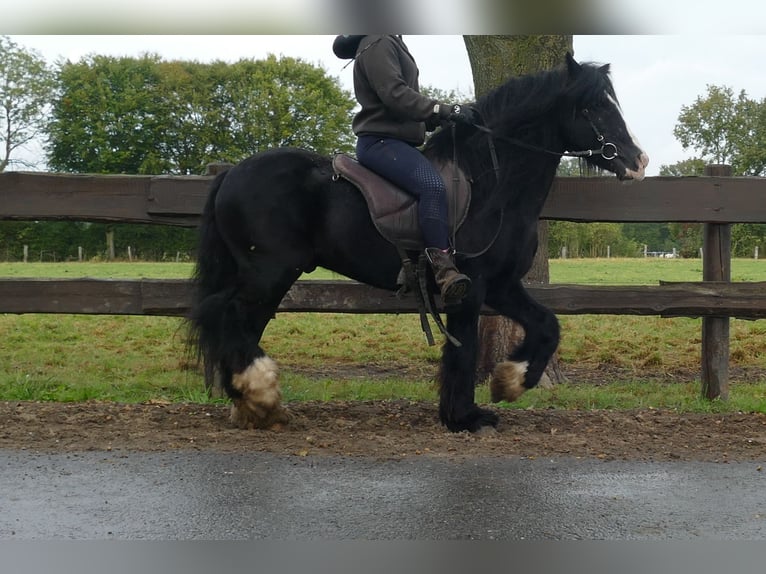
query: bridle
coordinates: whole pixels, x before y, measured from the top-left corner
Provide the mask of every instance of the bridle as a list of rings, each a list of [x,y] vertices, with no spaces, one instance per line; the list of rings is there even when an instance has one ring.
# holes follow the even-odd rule
[[[601,155],[602,158],[608,161],[613,160],[619,156],[617,145],[611,142],[605,142],[605,137],[596,126],[591,117],[587,108],[582,108],[581,113],[590,125],[600,146],[599,148],[574,151],[569,151],[557,152],[513,138],[505,136],[498,136],[489,128],[483,125],[478,124],[474,124],[475,128],[487,134],[489,138],[490,153],[492,157],[493,167],[497,174],[499,170],[494,143],[495,139],[532,151],[554,155],[560,157],[591,157],[594,155]]]
[[[495,139],[532,151],[563,157],[575,157],[580,158],[598,155],[609,162],[619,156],[616,144],[609,142],[605,142],[605,137],[599,130],[591,118],[587,108],[582,108],[581,113],[590,125],[600,146],[599,148],[574,151],[557,152],[510,137],[496,135],[488,126],[474,122],[473,127],[488,135],[489,150],[492,162],[496,180],[500,182],[500,168],[495,145]],[[473,253],[461,253],[462,257],[469,258],[478,257],[486,252],[493,245],[499,234],[503,222],[504,210],[500,209],[500,220],[497,231],[491,241],[480,251]],[[458,168],[457,153],[456,124],[452,122],[453,161],[455,172],[454,180],[458,180],[457,172]]]
[[[597,141],[601,144],[601,148],[574,152],[565,152],[561,154],[570,157],[590,157],[595,153],[600,154],[602,158],[608,161],[614,159],[619,156],[616,144],[609,142],[604,142],[605,136],[600,132],[591,118],[587,108],[583,108],[581,112],[583,116],[587,119],[596,137]],[[611,154],[607,155],[607,150],[611,148]]]

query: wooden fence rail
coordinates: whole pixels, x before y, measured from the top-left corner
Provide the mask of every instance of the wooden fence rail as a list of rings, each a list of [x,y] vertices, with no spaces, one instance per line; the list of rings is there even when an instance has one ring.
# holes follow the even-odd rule
[[[114,222],[157,223],[191,227],[196,226],[206,197],[211,176],[70,175],[23,172],[0,173],[0,220],[64,220]],[[684,222],[733,223],[766,223],[765,180],[761,178],[711,176],[707,177],[650,177],[639,183],[625,184],[612,177],[572,178],[557,178],[541,215],[545,219],[591,222]]]
[[[593,286],[561,285],[531,286],[530,293],[558,314],[611,314],[703,317],[702,383],[705,396],[727,398],[728,390],[729,317],[766,318],[766,283],[730,283],[730,223],[766,223],[766,179],[731,177],[728,166],[709,166],[704,177],[654,177],[627,186],[612,178],[557,178],[541,216],[546,219],[591,222],[705,222],[703,269],[703,281],[690,283],[662,283],[656,286]],[[211,176],[74,175],[21,172],[0,173],[0,220],[58,220],[149,223],[190,227],[197,226]],[[189,307],[191,292],[188,280],[5,279],[0,281],[0,313],[53,313],[183,315]],[[280,311],[364,313],[417,313],[415,300],[349,281],[320,282],[302,281],[293,286],[280,305]]]
[[[652,286],[530,285],[528,289],[532,296],[558,314],[572,315],[581,314],[656,315],[667,317],[734,317],[748,319],[766,319],[766,282],[729,283],[725,282],[675,282]],[[108,280],[83,278],[73,279],[35,279],[11,278],[0,281],[0,313],[40,313],[184,316],[189,309],[192,297],[191,282],[185,279]],[[392,313],[401,314],[418,313],[417,306],[413,296],[398,297],[395,293],[347,280],[326,281],[304,280],[294,284],[279,306],[279,312],[316,312],[361,314]],[[492,308],[484,307],[483,314],[494,314]]]

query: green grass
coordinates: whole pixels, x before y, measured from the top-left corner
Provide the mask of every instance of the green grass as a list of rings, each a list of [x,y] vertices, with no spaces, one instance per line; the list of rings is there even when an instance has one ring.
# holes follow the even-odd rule
[[[201,374],[185,352],[182,320],[162,317],[39,315],[0,315],[0,400],[26,400],[142,402],[152,400],[203,402],[209,400],[204,394]],[[587,315],[559,317],[562,325],[561,361],[565,364],[617,374],[600,385],[571,383],[549,390],[535,389],[507,408],[668,408],[698,412],[717,410],[766,411],[766,381],[740,377],[733,382],[730,402],[711,402],[699,399],[699,380],[669,383],[657,379],[656,374],[666,372],[670,381],[678,370],[699,371],[700,319]],[[271,321],[263,340],[264,347],[281,364],[284,400],[378,400],[385,399],[436,400],[434,378],[439,358],[439,347],[427,347],[416,315],[284,314]],[[551,260],[551,282],[590,284],[655,284],[659,281],[700,281],[701,261],[697,260],[621,259]],[[0,263],[0,277],[186,278],[192,274],[190,263],[87,263]],[[766,321],[731,321],[731,368],[766,372]],[[766,281],[766,261],[735,260],[732,265],[733,280]],[[366,367],[392,374],[369,379],[361,375]],[[487,387],[479,386],[476,397],[481,403],[489,401]],[[340,277],[320,269],[308,278],[321,279]],[[350,366],[359,376],[348,375]]]
[[[152,278],[175,279],[189,278],[193,270],[193,263],[143,262],[53,262],[49,263],[31,262],[27,263],[15,262],[0,263],[0,277],[9,278],[78,278],[133,279]]]
[[[655,285],[661,281],[702,281],[702,259],[620,258],[596,258],[592,259],[555,259],[550,261],[550,283],[560,283],[618,285]],[[734,259],[732,262],[731,281],[766,281],[766,259]]]
[[[603,284],[608,285],[652,285],[661,281],[702,281],[702,263],[700,259],[618,258],[595,258],[591,259],[554,259],[550,261],[551,283]],[[0,263],[0,277],[16,277],[37,278],[46,277],[65,278],[70,277],[119,278],[186,278],[191,276],[194,264],[185,262],[97,262],[27,263]],[[766,259],[733,259],[732,264],[732,281],[766,281]],[[303,276],[308,279],[341,279],[340,275],[322,269]]]
[[[49,263],[31,262],[27,263],[15,262],[0,262],[0,278],[78,278],[131,279],[155,278],[168,279],[180,279],[192,277],[193,269],[193,264],[186,262],[138,262],[53,262]],[[314,273],[304,275],[305,279],[339,279],[343,277],[324,269],[317,269]]]
[[[198,396],[202,387],[199,375],[188,370],[178,319],[155,317],[26,315],[22,316],[0,315],[0,338],[4,341],[0,355],[0,397],[6,400],[57,400],[61,401],[106,400],[133,402],[153,399],[180,401],[185,397]]]
[[[733,412],[766,413],[766,381],[752,383],[740,382],[731,384],[729,401],[710,401],[701,397],[699,382],[666,383],[655,381],[628,380],[611,382],[597,385],[587,384],[562,384],[549,389],[536,388],[524,394],[520,400],[512,404],[500,403],[503,407],[526,409],[615,410],[638,409],[658,409],[700,413]]]

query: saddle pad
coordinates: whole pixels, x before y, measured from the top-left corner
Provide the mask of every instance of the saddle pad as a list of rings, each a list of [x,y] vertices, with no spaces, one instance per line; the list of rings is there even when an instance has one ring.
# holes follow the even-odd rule
[[[399,188],[389,181],[364,167],[355,159],[345,154],[336,154],[333,158],[333,168],[335,173],[352,183],[362,194],[366,201],[374,224],[384,238],[402,249],[419,251],[424,248],[418,221],[417,199]],[[447,188],[448,210],[448,221],[451,237],[455,234],[466,217],[470,202],[470,186],[464,173],[455,167],[451,161],[443,164],[433,164],[440,172]]]

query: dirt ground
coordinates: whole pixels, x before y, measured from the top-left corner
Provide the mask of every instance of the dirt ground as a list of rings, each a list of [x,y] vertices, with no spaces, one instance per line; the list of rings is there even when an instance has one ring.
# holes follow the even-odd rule
[[[442,457],[578,457],[631,460],[766,461],[766,416],[757,414],[679,414],[669,410],[611,411],[513,410],[496,408],[501,420],[497,430],[479,434],[449,433],[439,422],[436,402],[401,401],[298,403],[288,404],[294,420],[282,430],[237,430],[228,422],[228,405],[76,403],[0,402],[0,448],[53,452],[93,450],[130,451],[213,450],[223,452],[263,451],[301,457],[335,455],[389,459],[419,456]],[[586,372],[577,375],[578,379],[587,378]]]

